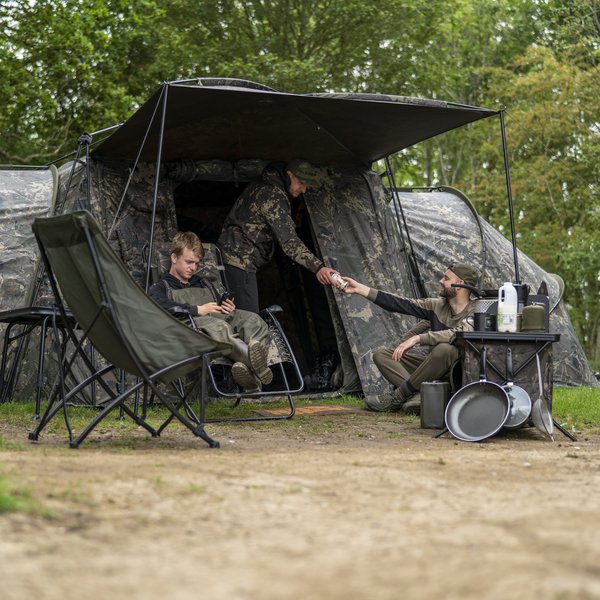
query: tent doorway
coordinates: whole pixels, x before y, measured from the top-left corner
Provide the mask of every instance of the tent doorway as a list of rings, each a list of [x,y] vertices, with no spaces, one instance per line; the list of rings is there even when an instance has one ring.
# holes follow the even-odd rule
[[[278,317],[295,352],[301,371],[305,374],[307,391],[333,391],[331,378],[340,361],[334,328],[324,287],[318,283],[314,275],[290,260],[276,244],[274,254],[270,262],[259,270],[257,275],[261,308],[278,304],[283,310]],[[247,183],[201,180],[178,184],[174,191],[174,196],[178,229],[192,231],[198,235],[203,242],[216,243],[229,210],[246,187]],[[310,250],[316,253],[313,229],[303,199],[292,202],[292,216],[296,224],[299,237]]]

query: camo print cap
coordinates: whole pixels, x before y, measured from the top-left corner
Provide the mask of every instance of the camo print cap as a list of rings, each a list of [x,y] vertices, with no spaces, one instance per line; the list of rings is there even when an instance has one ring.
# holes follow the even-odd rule
[[[319,169],[305,160],[296,158],[287,163],[286,169],[290,171],[304,184],[309,187],[319,187],[321,183],[319,177]]]
[[[469,265],[462,263],[456,263],[449,266],[448,269],[452,271],[461,279],[468,285],[472,286],[476,286],[479,276],[479,274],[477,270]]]

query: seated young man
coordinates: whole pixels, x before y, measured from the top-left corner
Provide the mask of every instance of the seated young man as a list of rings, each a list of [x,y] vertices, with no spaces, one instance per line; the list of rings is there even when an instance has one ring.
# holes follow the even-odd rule
[[[204,249],[198,236],[192,232],[178,232],[172,240],[170,257],[171,261],[169,273],[164,275],[159,282],[151,286],[149,294],[160,306],[167,310],[177,307],[191,314],[198,329],[215,341],[226,343],[230,348],[227,356],[233,361],[232,378],[248,392],[260,391],[263,385],[269,384],[273,377],[272,371],[267,365],[267,360],[270,337],[267,325],[260,316],[254,313],[237,309],[233,298],[225,299],[219,304],[219,295],[213,283],[195,274],[204,257]]]

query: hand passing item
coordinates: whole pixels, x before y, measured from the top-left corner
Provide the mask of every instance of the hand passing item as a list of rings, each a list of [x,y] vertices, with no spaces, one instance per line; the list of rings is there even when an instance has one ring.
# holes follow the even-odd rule
[[[332,281],[333,279],[334,285],[338,290],[343,291],[348,286],[348,282],[343,279],[339,273],[332,273],[331,276]]]

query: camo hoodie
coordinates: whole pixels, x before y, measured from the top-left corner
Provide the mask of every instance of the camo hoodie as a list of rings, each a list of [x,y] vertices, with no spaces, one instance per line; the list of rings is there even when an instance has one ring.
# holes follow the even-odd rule
[[[274,251],[274,242],[277,241],[287,256],[297,263],[315,273],[324,266],[321,260],[314,256],[297,236],[291,214],[290,198],[278,173],[273,169],[266,169],[263,173],[261,182],[251,182],[237,200],[225,220],[218,244],[222,251],[224,263],[244,270],[253,272],[270,261]]]

